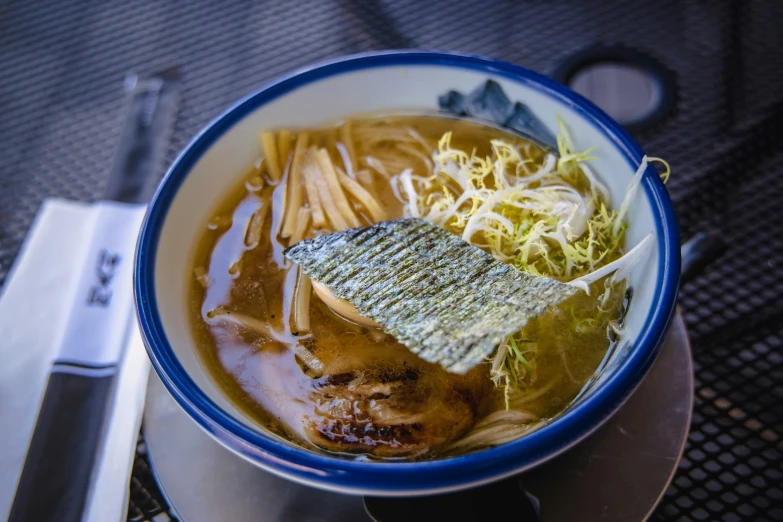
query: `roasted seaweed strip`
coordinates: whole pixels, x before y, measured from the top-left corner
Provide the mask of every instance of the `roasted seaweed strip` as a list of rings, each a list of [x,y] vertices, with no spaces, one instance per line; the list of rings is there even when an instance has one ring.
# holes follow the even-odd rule
[[[432,223],[419,219],[410,218],[383,222],[367,227],[351,229],[302,241],[284,251],[286,257],[300,265],[308,276],[329,286],[336,296],[352,303],[361,314],[380,324],[385,332],[393,336],[424,360],[438,363],[452,373],[464,373],[484,361],[506,337],[520,330],[530,318],[537,316],[574,293],[574,288],[549,278],[528,275],[496,260],[488,254]]]

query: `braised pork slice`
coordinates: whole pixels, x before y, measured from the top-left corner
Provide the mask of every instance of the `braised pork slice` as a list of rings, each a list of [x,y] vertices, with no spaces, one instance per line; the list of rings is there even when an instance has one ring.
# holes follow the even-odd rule
[[[482,391],[469,377],[451,375],[444,372],[427,372],[405,367],[390,369],[368,369],[331,375],[315,380],[312,398],[315,405],[314,414],[305,420],[305,430],[311,442],[324,449],[337,452],[366,453],[381,457],[411,456],[424,453],[459,437],[475,422]]]

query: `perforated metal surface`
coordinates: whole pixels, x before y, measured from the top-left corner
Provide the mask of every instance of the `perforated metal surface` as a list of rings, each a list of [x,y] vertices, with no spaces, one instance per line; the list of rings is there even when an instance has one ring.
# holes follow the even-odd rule
[[[185,2],[77,0],[64,3],[29,0],[0,2],[0,285],[6,275],[42,198],[53,196],[90,200],[102,194],[118,137],[122,107],[122,77],[128,72],[147,73],[178,65],[183,75],[182,105],[168,159],[209,120],[236,99],[282,73],[325,58],[374,49],[410,47],[456,50],[492,56],[550,74],[565,57],[588,46],[620,44],[648,53],[675,72],[679,89],[675,110],[667,121],[636,135],[648,152],[669,159],[674,172],[670,187],[685,237],[708,226],[721,228],[731,242],[727,256],[682,290],[681,304],[693,338],[698,397],[690,442],[680,471],[654,518],[665,520],[782,520],[783,438],[783,223],[780,219],[783,179],[778,140],[783,128],[783,53],[779,51],[783,3],[767,1],[707,2],[691,0],[660,2],[531,2],[458,0],[422,2],[411,0],[294,0],[287,2],[242,0]],[[140,454],[132,482],[130,518],[146,521],[163,509]]]

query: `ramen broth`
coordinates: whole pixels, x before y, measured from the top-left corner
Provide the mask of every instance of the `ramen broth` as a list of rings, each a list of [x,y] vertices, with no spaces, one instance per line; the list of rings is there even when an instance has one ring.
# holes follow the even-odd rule
[[[281,179],[274,180],[260,159],[214,207],[196,246],[189,285],[189,309],[196,346],[207,368],[222,389],[240,409],[268,430],[310,449],[348,456],[367,455],[377,458],[427,458],[460,453],[491,445],[480,441],[482,427],[514,413],[515,437],[534,429],[563,410],[592,377],[613,342],[609,323],[617,319],[622,307],[622,287],[601,302],[596,301],[604,294],[604,282],[596,283],[590,295],[580,291],[570,299],[529,322],[521,334],[534,347],[533,372],[510,393],[490,380],[490,361],[463,375],[452,375],[438,365],[423,361],[391,337],[373,328],[364,327],[338,316],[313,293],[309,297],[309,331],[295,331],[291,308],[297,280],[298,268],[282,256],[291,239],[279,236],[297,131],[293,131],[289,143],[280,146]],[[492,127],[446,117],[417,115],[367,118],[352,121],[347,133],[345,124],[307,130],[310,145],[325,147],[334,163],[372,195],[390,220],[404,217],[403,198],[393,176],[404,169],[427,170],[427,156],[382,137],[399,129],[412,130],[420,150],[434,149],[444,132],[453,132],[452,145],[490,155],[490,139],[502,139],[525,149],[533,161],[542,161],[545,151],[517,136]],[[362,225],[372,223],[371,212],[348,197]],[[304,237],[331,232],[328,226],[317,230],[310,224]],[[260,241],[249,237],[253,228],[261,230]]]

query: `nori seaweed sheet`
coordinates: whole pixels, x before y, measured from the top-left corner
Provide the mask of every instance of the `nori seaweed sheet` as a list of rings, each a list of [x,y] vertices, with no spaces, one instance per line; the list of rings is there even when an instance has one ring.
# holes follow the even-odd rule
[[[426,361],[438,363],[451,373],[464,373],[484,361],[506,337],[520,330],[530,318],[537,316],[571,296],[576,288],[546,277],[531,276],[501,262],[439,226],[421,219],[407,218],[320,236],[297,243],[284,251],[285,256],[301,266],[308,276],[329,286],[336,296],[352,303],[360,314],[380,324],[385,331]]]

